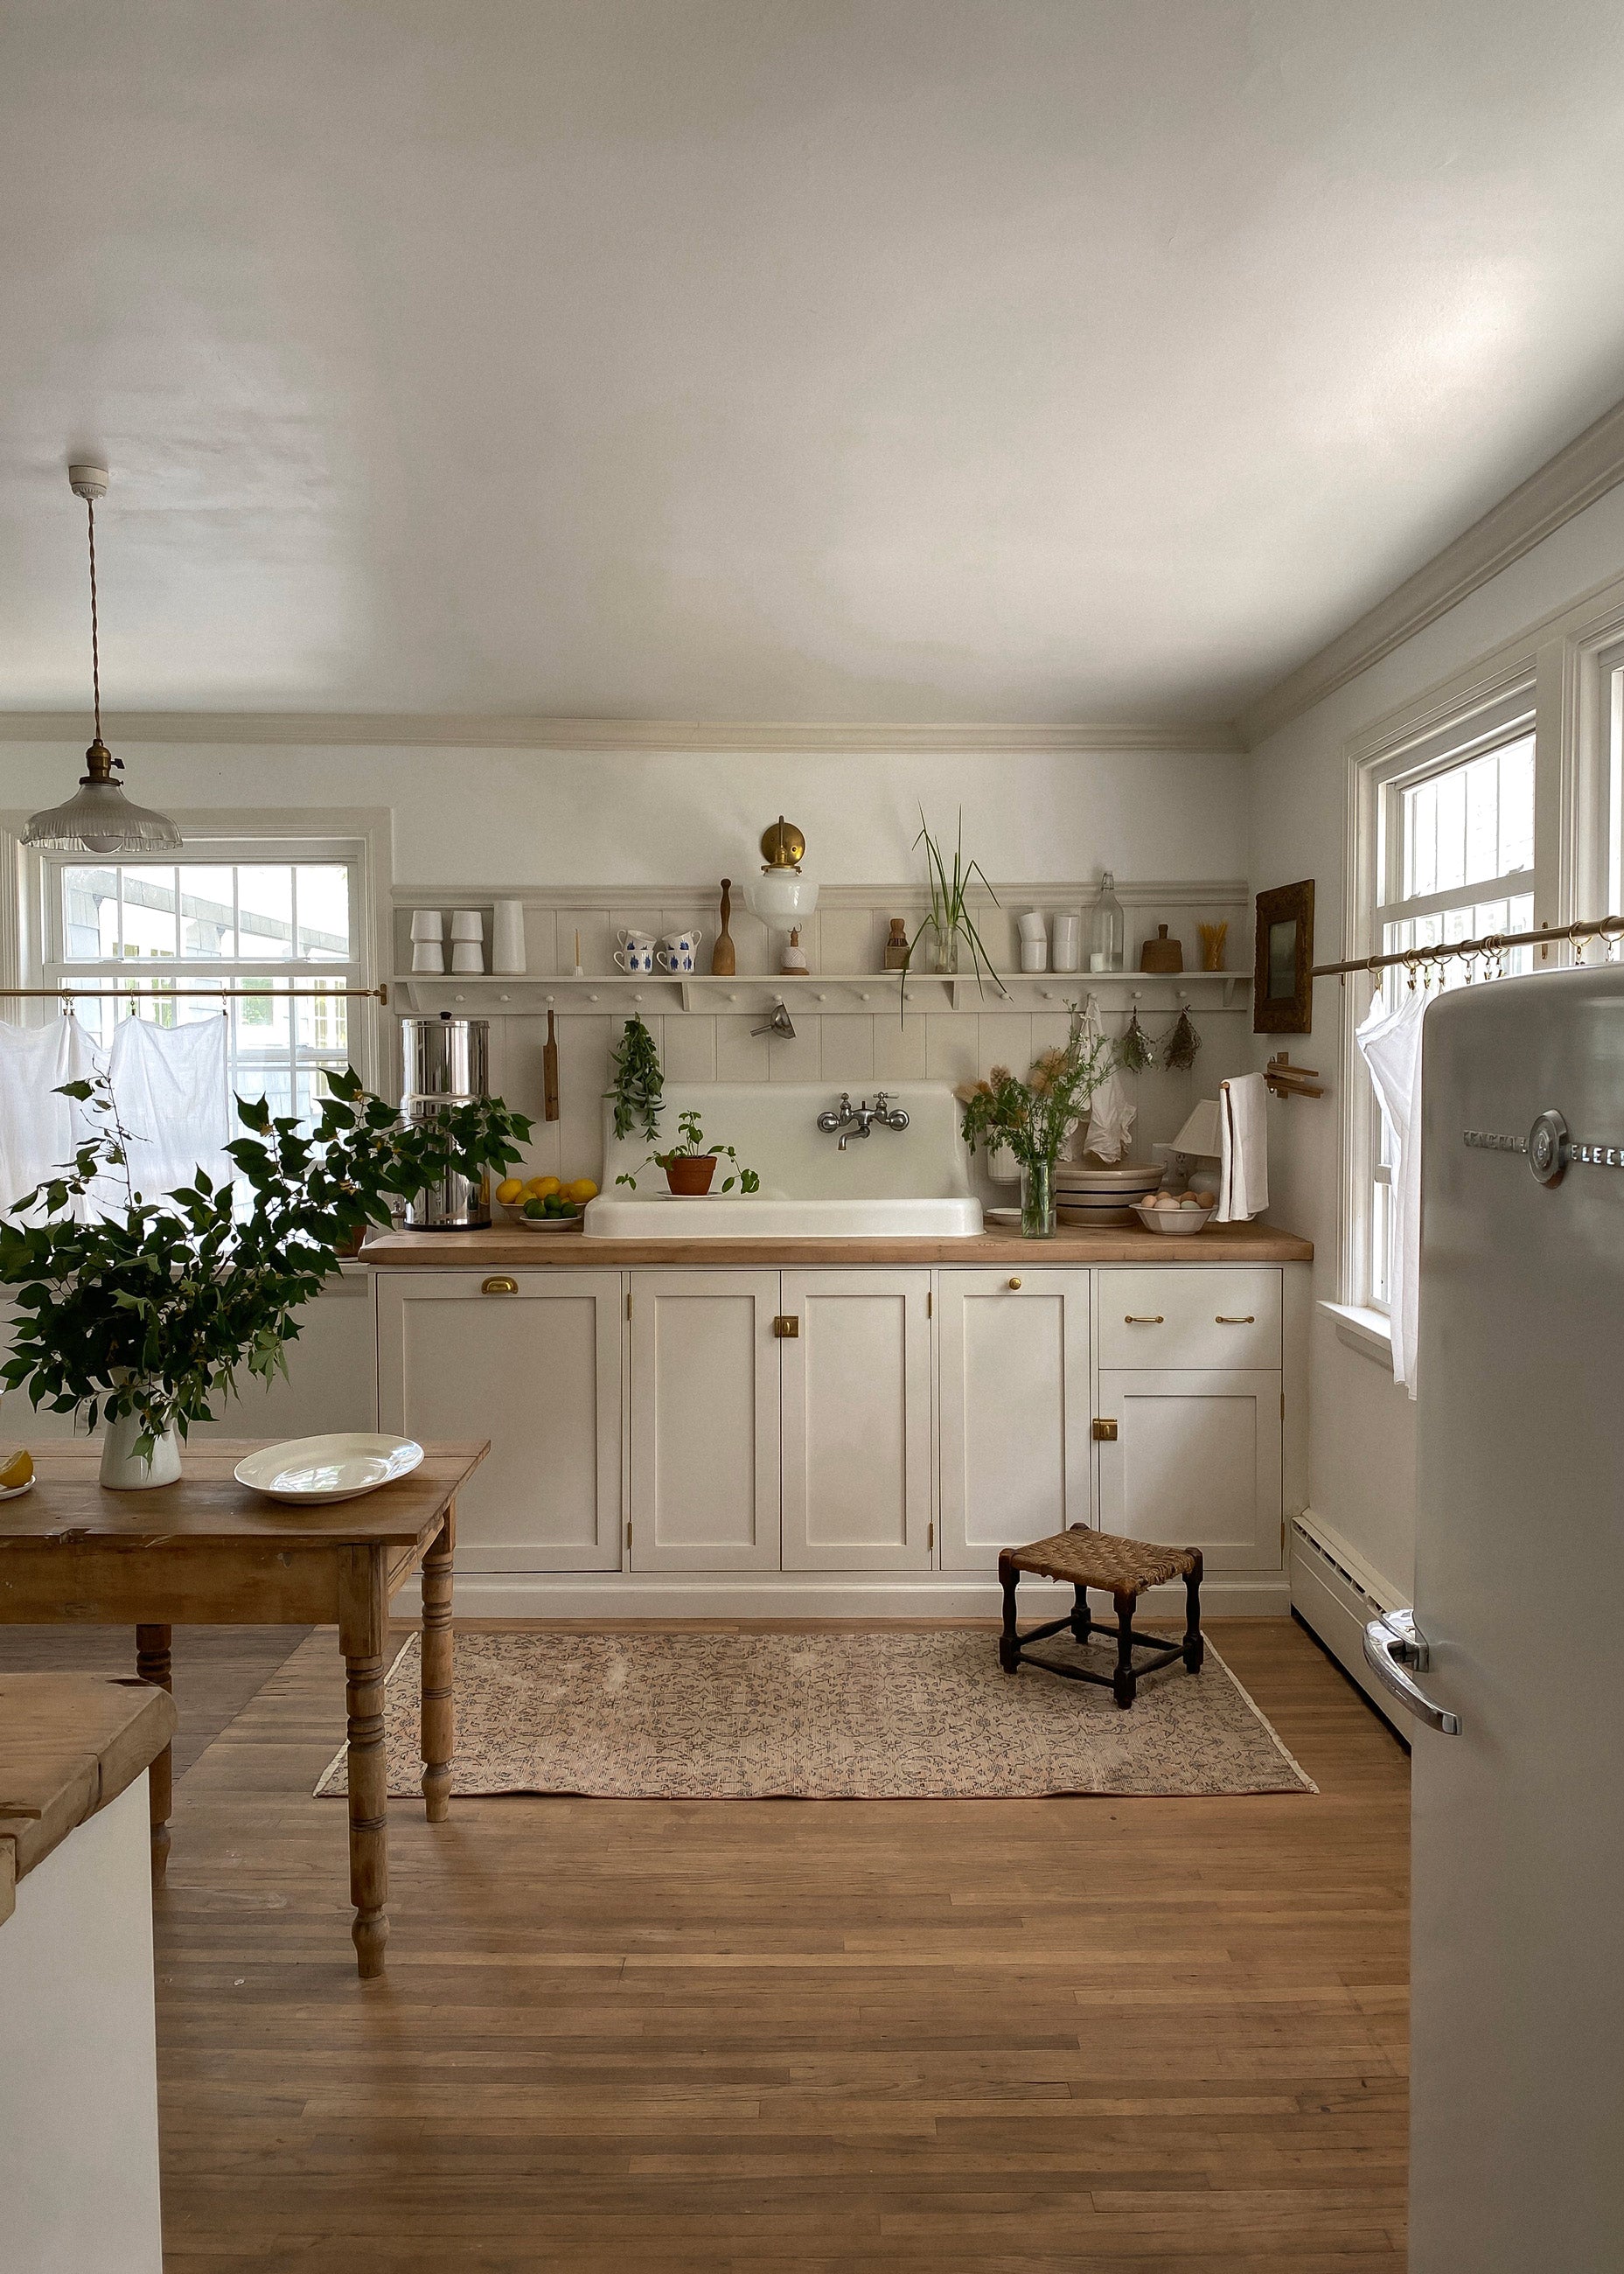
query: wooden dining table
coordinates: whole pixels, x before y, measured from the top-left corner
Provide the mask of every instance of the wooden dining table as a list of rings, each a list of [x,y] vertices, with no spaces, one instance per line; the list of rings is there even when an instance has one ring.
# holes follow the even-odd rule
[[[336,1624],[346,1674],[351,1929],[361,1978],[381,1977],[387,1934],[387,1778],[383,1713],[389,1601],[413,1573],[422,1570],[421,1754],[425,1817],[435,1823],[448,1816],[455,1735],[452,1604],[456,1493],[489,1451],[488,1442],[430,1443],[414,1472],[358,1498],[306,1507],[274,1501],[235,1481],[234,1467],[264,1442],[217,1439],[189,1444],[177,1483],[138,1491],[109,1491],[99,1484],[99,1446],[44,1443],[34,1451],[34,1488],[0,1503],[0,1624],[133,1624],[138,1675],[169,1690],[171,1629],[175,1624]],[[162,1879],[169,1851],[172,1781],[167,1748],[149,1773],[154,1875]]]

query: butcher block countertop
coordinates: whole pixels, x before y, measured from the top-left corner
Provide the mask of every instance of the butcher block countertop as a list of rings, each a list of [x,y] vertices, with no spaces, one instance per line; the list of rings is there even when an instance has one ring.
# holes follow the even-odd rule
[[[0,1922],[14,1909],[14,1885],[84,1822],[118,1796],[168,1745],[177,1724],[169,1694],[147,1683],[74,1674],[45,1672],[0,1675]]]
[[[586,1238],[582,1232],[531,1233],[504,1226],[480,1231],[408,1232],[387,1235],[367,1243],[362,1259],[372,1268],[538,1268],[756,1267],[882,1264],[1003,1266],[1024,1261],[1027,1266],[1269,1264],[1312,1261],[1313,1245],[1301,1237],[1259,1224],[1214,1225],[1187,1238],[1154,1233],[1135,1226],[1086,1232],[1063,1226],[1049,1239],[1025,1239],[1018,1234],[994,1232],[966,1238],[900,1239],[861,1238],[623,1240]]]

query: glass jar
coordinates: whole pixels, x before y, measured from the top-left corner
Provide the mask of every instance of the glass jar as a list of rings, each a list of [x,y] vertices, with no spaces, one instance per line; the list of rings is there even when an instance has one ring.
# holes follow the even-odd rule
[[[1021,1231],[1024,1238],[1047,1238],[1055,1235],[1056,1222],[1052,1163],[1047,1160],[1021,1165]]]
[[[1114,874],[1108,870],[1102,873],[1101,887],[1091,915],[1089,969],[1093,972],[1121,972],[1124,968],[1125,922],[1123,908],[1114,894]]]

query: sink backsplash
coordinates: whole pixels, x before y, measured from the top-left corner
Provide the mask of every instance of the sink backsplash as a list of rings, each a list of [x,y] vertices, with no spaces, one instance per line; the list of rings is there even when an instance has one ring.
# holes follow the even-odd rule
[[[801,1199],[925,1198],[963,1196],[972,1193],[969,1155],[959,1133],[958,1103],[946,1083],[898,1083],[887,1090],[889,1103],[907,1111],[910,1125],[902,1132],[876,1125],[865,1139],[851,1133],[842,1152],[837,1135],[817,1129],[817,1116],[838,1101],[838,1088],[821,1083],[683,1083],[666,1081],[660,1127],[674,1140],[680,1114],[689,1110],[700,1115],[707,1144],[731,1143],[743,1165],[757,1171],[764,1196]],[[642,1167],[649,1148],[640,1133],[624,1141],[614,1138],[611,1109],[605,1103],[605,1191],[613,1192],[616,1175],[626,1169],[637,1176],[639,1198],[664,1191],[665,1180],[658,1169]],[[733,1164],[725,1163],[717,1176],[718,1188]]]

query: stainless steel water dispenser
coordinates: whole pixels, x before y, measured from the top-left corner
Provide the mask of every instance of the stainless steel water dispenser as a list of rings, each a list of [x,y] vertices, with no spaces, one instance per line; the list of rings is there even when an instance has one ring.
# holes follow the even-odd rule
[[[401,1021],[403,1060],[402,1119],[427,1123],[453,1108],[488,1096],[488,1022],[482,1019],[455,1018],[446,1013],[437,1017],[408,1017]],[[409,1201],[404,1222],[412,1230],[456,1230],[485,1228],[491,1224],[489,1179],[484,1176],[476,1183],[454,1171]]]

